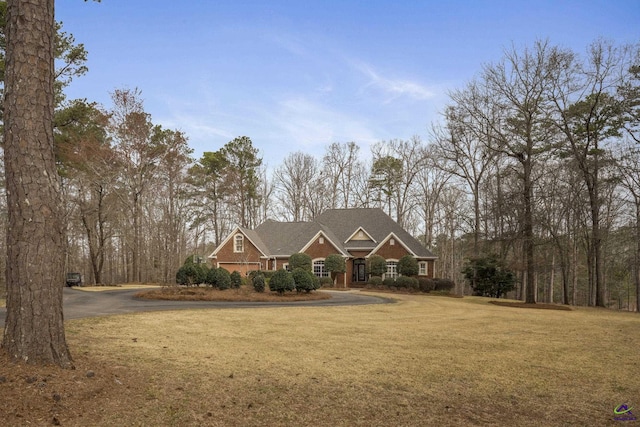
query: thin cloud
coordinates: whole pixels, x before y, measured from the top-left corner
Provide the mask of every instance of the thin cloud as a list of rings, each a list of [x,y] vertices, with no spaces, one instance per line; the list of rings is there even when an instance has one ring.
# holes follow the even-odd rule
[[[425,100],[433,98],[436,94],[432,90],[426,86],[414,81],[399,79],[395,79],[384,77],[371,66],[363,63],[355,63],[354,66],[363,74],[368,77],[369,81],[365,86],[367,88],[374,88],[380,90],[384,93],[389,95],[385,102],[387,103],[401,97],[407,97],[418,100]]]

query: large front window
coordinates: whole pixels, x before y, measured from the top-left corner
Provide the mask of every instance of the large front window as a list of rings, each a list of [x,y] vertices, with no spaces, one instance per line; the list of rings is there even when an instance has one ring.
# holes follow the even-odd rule
[[[398,277],[397,266],[397,262],[395,261],[387,261],[387,270],[385,274],[385,278],[390,278],[394,279]]]
[[[317,260],[313,262],[313,272],[315,276],[320,277],[328,277],[329,273],[324,269],[324,260]]]

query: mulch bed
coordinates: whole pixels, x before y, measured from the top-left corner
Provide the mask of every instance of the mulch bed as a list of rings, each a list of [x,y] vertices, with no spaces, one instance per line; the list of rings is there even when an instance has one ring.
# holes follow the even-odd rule
[[[555,304],[545,303],[537,303],[533,304],[521,302],[501,301],[493,300],[488,302],[495,305],[508,307],[519,308],[542,309],[551,310],[572,311],[572,308],[566,305]]]

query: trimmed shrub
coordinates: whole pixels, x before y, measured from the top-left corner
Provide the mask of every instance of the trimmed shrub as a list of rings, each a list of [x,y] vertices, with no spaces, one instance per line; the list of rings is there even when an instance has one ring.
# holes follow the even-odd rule
[[[307,271],[312,272],[312,260],[310,256],[304,253],[296,253],[291,255],[289,259],[289,267],[291,271],[295,271],[296,269],[300,268]]]
[[[211,268],[208,272],[205,281],[206,284],[210,286],[215,287],[217,286],[217,268]]]
[[[319,287],[332,287],[334,284],[333,280],[329,277],[322,277],[318,279],[319,283]]]
[[[264,275],[260,274],[253,274],[252,280],[252,284],[255,291],[261,293],[265,291],[265,279]]]
[[[367,270],[370,275],[375,276],[382,276],[387,270],[386,260],[381,256],[377,255],[373,255],[367,259]]]
[[[218,289],[223,290],[229,289],[232,285],[230,273],[226,269],[222,268],[216,268],[215,279],[215,285]]]
[[[417,290],[419,286],[418,283],[418,279],[417,279],[413,277],[405,276],[399,276],[396,280],[396,286],[399,288],[403,288],[413,290]]]
[[[230,274],[231,286],[232,288],[237,289],[242,285],[242,279],[241,275],[238,271],[234,271]]]
[[[196,285],[206,282],[207,276],[209,270],[206,265],[202,264],[185,263],[176,273],[176,283],[186,286]]]
[[[398,261],[397,270],[400,275],[405,276],[414,276],[418,275],[419,271],[419,267],[418,262],[413,256],[409,255],[405,255]]]
[[[269,286],[270,290],[282,294],[286,291],[293,291],[295,288],[295,282],[291,274],[287,270],[281,269],[274,273],[269,282]]]
[[[420,291],[423,292],[427,293],[433,291],[435,288],[435,284],[433,280],[429,278],[428,278],[420,277],[422,278],[418,278],[418,282]]]
[[[449,291],[449,292],[455,287],[455,283],[451,280],[449,279],[435,278],[433,279],[434,285],[434,290],[437,291]]]
[[[384,286],[389,288],[394,287],[396,286],[395,279],[388,277],[390,278],[386,278],[383,280],[383,284]]]
[[[295,283],[295,287],[298,292],[309,292],[315,289],[314,280],[315,276],[308,271],[301,268],[297,268],[292,272],[292,276]]]
[[[189,277],[188,272],[186,266],[183,265],[183,266],[179,268],[176,274],[176,283],[180,285],[186,286],[190,285]]]
[[[367,283],[370,285],[378,287],[383,285],[383,282],[382,277],[378,276],[370,276],[370,277]]]

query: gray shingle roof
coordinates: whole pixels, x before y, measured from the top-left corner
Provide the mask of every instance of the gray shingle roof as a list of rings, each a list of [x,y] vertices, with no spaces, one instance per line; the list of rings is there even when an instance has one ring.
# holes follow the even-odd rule
[[[270,256],[287,256],[301,251],[318,232],[322,231],[326,236],[330,240],[344,252],[360,248],[371,250],[380,243],[392,233],[400,240],[417,256],[423,258],[435,258],[435,256],[380,209],[376,208],[334,209],[326,211],[313,222],[280,222],[269,220],[263,223],[254,230],[244,230],[249,238],[259,245],[261,251]],[[346,241],[358,228],[362,228],[376,241]]]

